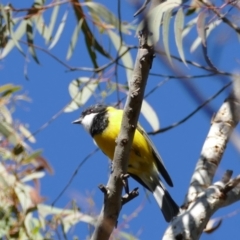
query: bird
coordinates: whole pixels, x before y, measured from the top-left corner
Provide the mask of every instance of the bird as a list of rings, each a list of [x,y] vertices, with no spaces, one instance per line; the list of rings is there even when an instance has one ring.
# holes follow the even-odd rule
[[[145,131],[138,122],[138,124],[135,131],[129,158],[128,167],[127,172],[131,177],[152,193],[160,208],[166,221],[169,222],[179,213],[179,207],[172,198],[159,177],[160,174],[169,186],[173,187],[173,183],[156,148]],[[100,104],[96,104],[89,107],[81,113],[80,118],[72,122],[75,124],[81,124],[91,136],[95,143],[110,160],[113,160],[116,143],[116,140],[120,132],[121,124],[123,113],[123,109],[118,109],[109,105]]]

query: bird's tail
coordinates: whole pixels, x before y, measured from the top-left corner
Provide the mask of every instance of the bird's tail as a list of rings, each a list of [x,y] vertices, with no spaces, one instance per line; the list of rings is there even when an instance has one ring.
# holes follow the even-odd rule
[[[161,182],[155,187],[155,188],[153,191],[153,195],[157,202],[159,206],[160,207],[166,221],[169,222],[171,221],[173,217],[177,215],[179,212],[179,207],[172,198],[168,192],[164,187]]]

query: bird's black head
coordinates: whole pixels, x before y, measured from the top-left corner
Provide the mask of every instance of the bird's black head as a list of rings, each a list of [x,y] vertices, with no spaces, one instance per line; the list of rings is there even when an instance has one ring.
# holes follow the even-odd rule
[[[89,107],[85,110],[82,113],[79,119],[78,119],[73,122],[75,124],[82,124],[85,129],[93,136],[100,133],[104,131],[104,130],[108,125],[108,119],[106,114],[108,105],[98,104],[97,104]]]
[[[82,112],[81,117],[85,117],[87,115],[94,113],[100,113],[105,112],[108,106],[103,104],[97,104],[93,105],[89,107]]]

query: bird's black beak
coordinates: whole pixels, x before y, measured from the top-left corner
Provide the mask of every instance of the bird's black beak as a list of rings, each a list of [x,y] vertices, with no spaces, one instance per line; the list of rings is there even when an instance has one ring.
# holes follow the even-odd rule
[[[82,122],[82,117],[80,117],[80,118],[72,122],[72,124],[81,124]]]

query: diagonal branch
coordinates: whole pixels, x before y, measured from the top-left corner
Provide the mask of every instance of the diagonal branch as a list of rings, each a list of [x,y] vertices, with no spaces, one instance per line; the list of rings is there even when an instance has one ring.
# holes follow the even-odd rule
[[[237,95],[239,90],[238,91],[239,78],[234,83],[233,91],[230,95],[225,101],[215,116],[213,117],[208,135],[204,144],[192,178],[190,182],[190,186],[185,200],[185,204],[187,204],[195,199],[197,195],[212,184],[212,180],[215,174],[217,168],[222,158],[222,156],[226,147],[230,136],[233,130],[236,126],[239,120],[240,106],[239,96]]]
[[[212,183],[213,178],[227,145],[230,136],[240,119],[240,78],[233,80],[233,88],[232,92],[222,105],[212,121],[208,135],[202,149],[201,153],[191,180],[189,189],[185,199],[184,206],[180,215],[177,216],[170,224],[165,233],[163,238],[164,240],[175,239],[199,239],[206,225],[213,214],[219,209],[240,200],[240,176],[234,179],[229,181],[232,173],[229,171],[225,174],[223,180],[213,184]]]
[[[95,230],[91,238],[93,240],[108,240],[117,222],[118,216],[122,206],[121,197],[123,186],[121,175],[127,172],[129,154],[140,111],[146,84],[153,58],[153,49],[147,45],[147,40],[148,32],[142,32],[139,36],[139,45],[140,45],[137,56],[131,81],[129,84],[129,92],[126,104],[124,109],[124,113],[120,133],[116,142],[116,145],[113,163],[113,171],[111,175],[106,188],[107,190],[104,196],[104,205],[98,218]]]

